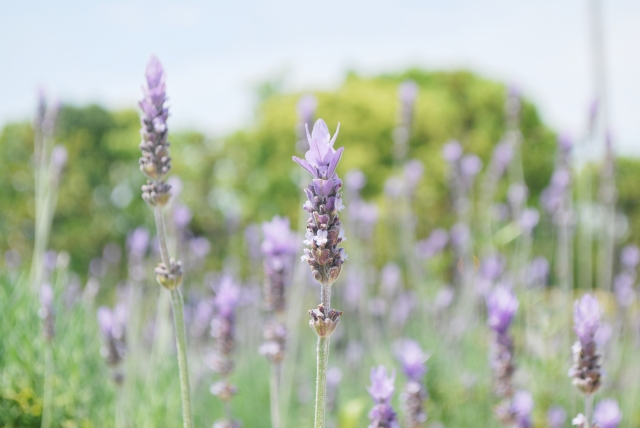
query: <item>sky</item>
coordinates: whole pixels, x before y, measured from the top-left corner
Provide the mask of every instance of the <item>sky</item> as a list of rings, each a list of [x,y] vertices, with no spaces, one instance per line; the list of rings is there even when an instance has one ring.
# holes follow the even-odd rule
[[[434,70],[463,68],[521,87],[524,95],[538,106],[544,120],[555,129],[579,138],[584,132],[589,104],[595,95],[589,29],[588,0],[370,0],[366,1],[328,0],[317,2],[282,0],[259,1],[237,0],[230,2],[198,0],[168,1],[35,1],[25,0],[4,5],[0,18],[0,123],[27,119],[34,113],[37,88],[43,86],[51,96],[72,104],[99,103],[111,108],[136,107],[148,55],[157,54],[166,67],[172,115],[170,124],[174,129],[194,128],[217,137],[251,123],[256,105],[256,87],[267,80],[282,79],[285,90],[300,91],[324,90],[338,87],[349,69],[368,76],[417,66]],[[640,4],[637,0],[602,0],[607,96],[611,129],[617,153],[640,156]]]

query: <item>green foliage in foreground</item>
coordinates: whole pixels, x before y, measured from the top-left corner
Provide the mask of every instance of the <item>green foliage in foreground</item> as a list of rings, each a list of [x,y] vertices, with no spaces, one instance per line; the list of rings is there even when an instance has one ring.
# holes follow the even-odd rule
[[[426,288],[419,289],[419,305],[402,334],[389,328],[383,319],[369,319],[369,328],[358,327],[357,313],[346,314],[337,337],[332,342],[330,365],[341,369],[343,376],[329,418],[341,428],[366,427],[366,414],[372,403],[366,391],[369,369],[379,363],[398,370],[394,406],[400,410],[399,394],[405,379],[391,352],[393,341],[399,337],[412,337],[430,353],[426,382],[430,397],[426,403],[430,422],[438,421],[449,427],[498,427],[491,410],[496,403],[492,395],[488,357],[489,334],[482,311],[462,316],[454,310],[436,314],[427,306]],[[125,371],[125,384],[119,388],[111,382],[110,373],[100,354],[101,339],[95,319],[95,306],[85,298],[69,306],[64,301],[63,272],[59,272],[56,284],[56,307],[54,427],[113,427],[116,411],[123,412],[129,426],[142,427],[180,426],[179,386],[170,326],[157,326],[159,337],[152,342],[138,331],[131,334]],[[570,361],[571,334],[567,309],[571,302],[558,291],[537,290],[520,293],[521,307],[514,325],[517,365],[516,386],[532,391],[535,401],[535,427],[543,427],[547,409],[554,404],[562,405],[570,416],[582,411],[581,397],[566,374]],[[39,304],[21,277],[1,276],[0,281],[0,310],[4,314],[0,327],[0,427],[39,427],[42,409],[44,340],[41,335],[41,321],[37,314]],[[257,352],[261,326],[254,307],[243,307],[239,315],[238,363],[231,380],[239,386],[239,393],[233,400],[233,414],[247,427],[264,428],[269,427],[268,364]],[[640,397],[637,332],[625,327],[620,336],[616,331],[604,351],[605,383],[595,398],[614,397],[619,400],[624,416],[624,426],[639,426],[640,418],[636,400]],[[314,363],[315,336],[306,327],[306,313],[301,309],[298,356],[290,374],[293,387],[288,417],[290,427],[310,427],[313,413]],[[202,363],[209,338],[203,342],[191,337],[189,354],[196,426],[209,426],[223,414],[219,403],[207,390],[215,379]],[[155,284],[145,284],[140,291],[144,302],[132,316],[134,325],[143,325],[155,316],[159,324],[170,323],[167,300]],[[619,319],[614,312],[613,298],[603,293],[598,296],[606,309],[608,322],[636,316],[637,307]],[[315,299],[315,289],[306,287],[301,307],[311,307]],[[361,346],[362,356],[353,359],[353,345]]]

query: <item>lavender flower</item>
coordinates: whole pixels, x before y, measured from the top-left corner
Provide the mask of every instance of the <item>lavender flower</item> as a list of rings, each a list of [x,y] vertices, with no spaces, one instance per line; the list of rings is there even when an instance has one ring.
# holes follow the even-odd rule
[[[599,402],[595,408],[594,417],[595,423],[597,424],[597,428],[617,428],[622,420],[622,416],[617,401],[610,399],[606,399]]]
[[[305,126],[313,122],[314,117],[317,107],[318,102],[315,96],[311,94],[307,94],[300,97],[296,107],[300,123],[296,126],[296,132],[298,139],[296,146],[299,151],[303,152],[306,144],[305,141]]]
[[[413,428],[421,426],[427,420],[427,415],[424,408],[424,401],[427,397],[427,393],[422,380],[426,371],[425,361],[429,358],[422,350],[418,343],[408,339],[395,343],[395,353],[402,366],[403,371],[408,379],[401,397],[403,405],[403,412],[405,420],[407,426]]]
[[[628,270],[635,270],[640,262],[640,249],[635,245],[629,245],[622,248],[620,259],[621,259],[621,263],[624,268]]]
[[[538,256],[533,259],[530,263],[527,270],[528,274],[528,282],[530,286],[543,286],[547,284],[550,268],[548,260],[543,256]]]
[[[375,405],[369,413],[370,423],[368,428],[400,428],[397,416],[390,403],[394,391],[395,371],[393,371],[389,377],[384,366],[380,366],[371,370],[371,385],[368,390],[374,401]]]
[[[40,289],[40,303],[41,305],[38,313],[43,322],[43,334],[46,341],[51,343],[55,335],[55,327],[54,329],[55,318],[53,306],[54,295],[52,286],[48,283],[43,283]]]
[[[229,382],[228,378],[234,367],[232,353],[235,348],[235,331],[236,309],[240,301],[240,289],[229,275],[224,275],[221,279],[220,284],[213,302],[215,313],[211,325],[211,334],[215,341],[215,351],[207,357],[210,366],[214,372],[219,373],[222,379],[210,387],[210,392],[224,402],[228,402],[237,392],[237,388]],[[228,417],[217,422],[214,426],[225,427],[234,427],[239,426],[238,422]]]
[[[510,289],[504,286],[497,286],[494,290],[487,298],[488,320],[489,327],[493,330],[495,334],[491,349],[491,363],[494,380],[494,389],[497,396],[503,398],[507,399],[502,405],[497,408],[496,414],[500,421],[505,408],[510,408],[511,405],[508,399],[513,395],[513,389],[512,378],[515,370],[514,359],[514,349],[513,340],[508,333],[509,328],[519,305],[517,300]]]
[[[504,402],[496,408],[496,413],[498,420],[506,426],[517,428],[532,428],[531,412],[533,411],[534,403],[530,393],[526,391],[517,391],[510,402],[506,401]]]
[[[562,407],[558,406],[552,406],[547,413],[547,422],[550,428],[562,428],[567,420],[567,413]]]
[[[264,256],[265,282],[265,306],[267,310],[279,312],[285,310],[285,290],[288,283],[292,267],[293,257],[297,249],[297,237],[290,229],[289,219],[284,217],[275,216],[272,221],[263,223],[262,228],[264,239],[261,246],[261,249]]]
[[[419,255],[425,259],[429,259],[433,257],[442,251],[443,251],[447,244],[449,239],[448,233],[443,229],[439,228],[432,231],[428,238],[420,241],[416,244],[416,250]]]
[[[120,364],[124,358],[126,353],[126,338],[125,334],[126,330],[127,312],[126,305],[120,303],[112,310],[105,306],[101,306],[97,312],[97,317],[99,326],[105,341],[105,345],[102,349],[101,352],[107,363],[112,369],[114,382],[119,385],[123,382],[123,375],[119,368]]]
[[[505,334],[507,331],[517,311],[519,304],[516,298],[513,294],[511,290],[503,286],[499,286],[487,297],[488,321],[490,328],[498,334]]]
[[[569,371],[569,376],[573,378],[573,384],[579,389],[586,394],[592,394],[600,387],[602,371],[599,362],[600,356],[597,351],[597,345],[595,339],[596,333],[600,324],[600,310],[598,302],[593,296],[587,294],[580,300],[575,302],[574,309],[574,329],[579,339],[572,347],[574,361],[574,365]]]

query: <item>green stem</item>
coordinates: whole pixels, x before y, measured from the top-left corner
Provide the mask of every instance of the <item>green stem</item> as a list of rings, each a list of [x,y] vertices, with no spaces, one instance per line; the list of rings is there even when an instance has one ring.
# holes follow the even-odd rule
[[[584,428],[590,428],[591,426],[592,411],[593,403],[593,394],[587,394],[585,397],[585,411],[586,427]]]
[[[47,342],[45,346],[45,367],[44,388],[43,409],[41,425],[42,428],[51,428],[52,419],[53,384],[54,367],[52,343]]]
[[[280,363],[272,363],[271,366],[270,389],[270,411],[272,428],[280,428],[280,406],[279,387],[280,367]]]
[[[329,349],[329,337],[318,337],[317,352],[317,369],[316,392],[315,421],[314,428],[324,428],[325,424],[326,391],[326,377]]]
[[[314,428],[324,428],[325,424],[326,392],[326,375],[328,362],[329,348],[329,337],[318,337],[317,350],[317,368],[316,391],[315,418]],[[321,302],[326,312],[330,311],[331,288],[331,284],[321,284]]]
[[[193,428],[192,410],[190,395],[189,377],[186,350],[186,336],[184,323],[182,295],[178,289],[173,289],[171,292],[171,299],[173,308],[174,322],[179,370],[183,416],[183,426],[186,428]]]

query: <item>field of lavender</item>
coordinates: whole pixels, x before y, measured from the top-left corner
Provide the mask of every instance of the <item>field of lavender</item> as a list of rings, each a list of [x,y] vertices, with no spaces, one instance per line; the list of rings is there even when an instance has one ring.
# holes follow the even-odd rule
[[[351,73],[336,91],[310,94],[265,93],[252,127],[218,139],[191,132],[168,133],[170,81],[157,57],[150,57],[138,111],[109,112],[98,106],[75,107],[57,104],[41,94],[33,122],[8,124],[0,132],[0,152],[9,162],[0,173],[0,248],[5,256],[0,276],[0,426],[13,427],[284,427],[584,427],[640,427],[640,313],[636,296],[640,233],[637,187],[638,160],[614,158],[597,103],[585,111],[585,133],[578,137],[560,136],[543,124],[535,108],[514,88],[464,72],[409,72],[365,78]],[[595,160],[583,156],[602,146],[604,155]]]

